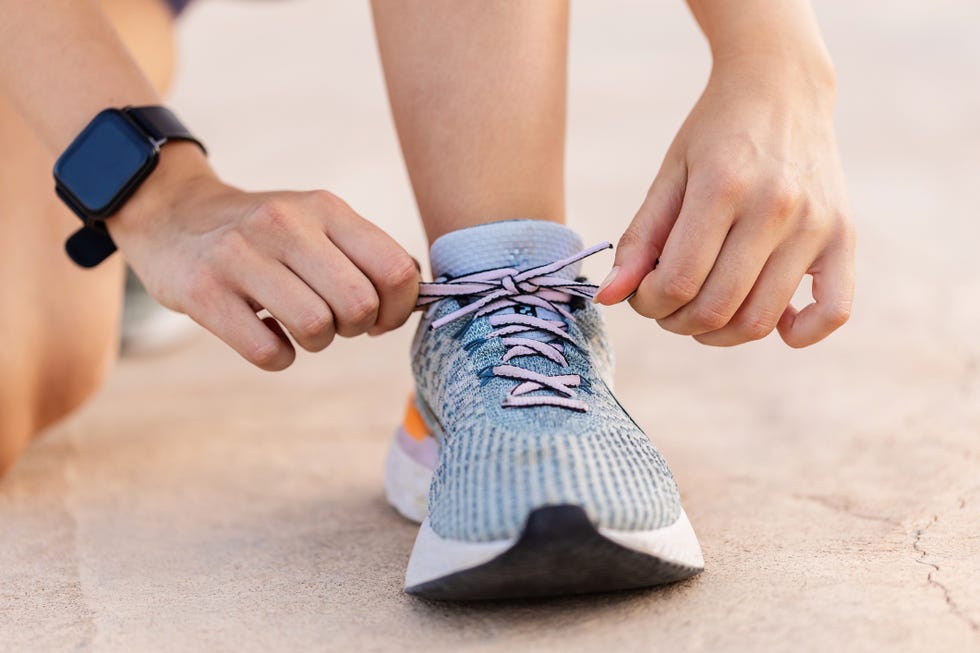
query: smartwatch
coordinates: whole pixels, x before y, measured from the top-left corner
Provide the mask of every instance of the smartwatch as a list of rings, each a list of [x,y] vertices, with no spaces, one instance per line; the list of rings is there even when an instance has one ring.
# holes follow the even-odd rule
[[[146,106],[103,110],[91,121],[57,160],[54,167],[56,193],[85,225],[68,238],[65,244],[66,252],[75,263],[86,268],[94,267],[114,252],[116,248],[103,221],[118,211],[156,167],[159,160],[161,146],[170,141],[191,141],[206,153],[204,146],[186,129],[169,109],[161,106]]]

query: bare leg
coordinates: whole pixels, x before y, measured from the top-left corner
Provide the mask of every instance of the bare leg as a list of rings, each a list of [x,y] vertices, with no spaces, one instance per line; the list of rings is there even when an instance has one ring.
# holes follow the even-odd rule
[[[54,195],[51,171],[55,155],[40,142],[0,90],[0,230],[0,331],[5,339],[0,352],[0,475],[38,432],[76,408],[97,389],[115,357],[122,292],[122,261],[117,255],[95,270],[82,270],[70,262],[63,251],[63,240],[79,223]],[[104,0],[104,6],[139,62],[161,89],[168,84],[172,69],[172,43],[169,11],[157,0]]]
[[[449,231],[486,222],[516,217],[564,221],[564,156],[568,5],[560,1],[489,3],[478,0],[373,0],[374,19],[395,122],[425,229],[430,241]]]

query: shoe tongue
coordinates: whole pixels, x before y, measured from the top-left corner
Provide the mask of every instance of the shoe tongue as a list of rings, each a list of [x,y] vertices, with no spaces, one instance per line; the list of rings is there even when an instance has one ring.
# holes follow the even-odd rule
[[[572,256],[583,249],[581,240],[575,232],[561,224],[539,220],[526,220],[522,219],[488,223],[451,232],[437,239],[431,246],[430,258],[434,277],[447,276],[455,278],[469,274],[502,267],[522,270],[546,264]],[[581,264],[577,262],[553,274],[557,276],[572,279],[579,275]]]

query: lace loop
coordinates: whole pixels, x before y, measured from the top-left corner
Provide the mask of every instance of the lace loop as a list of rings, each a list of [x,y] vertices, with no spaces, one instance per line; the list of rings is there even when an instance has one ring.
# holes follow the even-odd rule
[[[420,295],[416,308],[424,308],[450,298],[470,300],[458,309],[434,321],[430,327],[435,330],[468,315],[473,319],[488,316],[492,330],[484,339],[499,338],[507,350],[499,364],[491,367],[488,375],[481,373],[484,382],[493,377],[512,379],[518,383],[503,400],[502,407],[555,406],[584,412],[588,410],[586,402],[576,398],[575,388],[588,385],[578,374],[547,375],[514,365],[509,362],[522,357],[541,356],[563,367],[570,366],[564,352],[566,343],[575,346],[574,340],[567,330],[574,317],[565,307],[575,297],[591,299],[598,289],[596,285],[553,275],[557,272],[612,245],[605,242],[579,252],[573,256],[529,269],[498,268],[449,279],[420,284]],[[537,316],[533,309],[542,309],[561,316],[563,321]],[[500,313],[504,309],[514,309],[509,313]],[[531,394],[542,390],[550,394]],[[530,308],[530,314],[521,311]]]

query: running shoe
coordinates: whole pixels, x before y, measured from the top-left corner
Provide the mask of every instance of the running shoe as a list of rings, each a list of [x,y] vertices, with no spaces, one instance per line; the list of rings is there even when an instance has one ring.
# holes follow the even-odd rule
[[[405,517],[422,523],[406,572],[406,592],[428,599],[473,600],[547,596],[641,588],[689,578],[704,569],[700,546],[680,502],[677,486],[662,456],[612,394],[612,355],[598,308],[590,301],[597,288],[578,275],[582,259],[612,247],[606,243],[584,250],[576,233],[559,224],[515,219],[448,233],[433,244],[431,254],[435,282],[421,284],[419,305],[424,311],[411,351],[416,388],[386,458],[386,493],[390,503]]]

